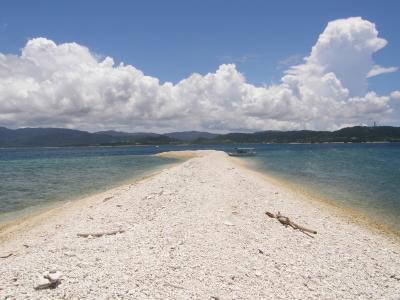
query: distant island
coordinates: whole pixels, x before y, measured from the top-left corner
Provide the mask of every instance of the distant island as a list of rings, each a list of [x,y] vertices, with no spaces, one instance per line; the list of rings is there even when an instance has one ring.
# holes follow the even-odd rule
[[[60,128],[32,128],[10,129],[4,127],[0,127],[0,147],[54,147],[77,146],[111,146],[134,145],[197,144],[232,143],[353,143],[376,142],[400,142],[400,127],[382,126],[367,127],[367,126],[346,127],[336,131],[314,131],[310,130],[288,131],[265,131],[250,133],[235,133],[219,134],[195,131],[173,132],[164,134],[136,132],[132,133],[113,131],[103,131],[92,133],[85,131]]]

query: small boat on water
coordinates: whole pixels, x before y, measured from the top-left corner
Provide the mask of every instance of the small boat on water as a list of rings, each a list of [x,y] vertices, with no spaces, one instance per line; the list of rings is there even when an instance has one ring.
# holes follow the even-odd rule
[[[254,148],[235,148],[235,151],[233,152],[228,152],[228,155],[231,156],[240,157],[255,156],[256,154]]]

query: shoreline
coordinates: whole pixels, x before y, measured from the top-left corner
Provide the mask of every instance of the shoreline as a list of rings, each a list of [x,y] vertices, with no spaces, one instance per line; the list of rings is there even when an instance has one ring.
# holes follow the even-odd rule
[[[383,234],[400,241],[400,232],[389,225],[390,224],[380,223],[369,216],[365,213],[350,206],[343,205],[336,202],[335,200],[320,194],[318,192],[308,191],[298,184],[290,182],[291,181],[283,179],[266,172],[260,171],[254,168],[248,163],[237,158],[230,157],[230,159],[243,168],[254,173],[267,181],[272,182],[277,185],[293,192],[302,195],[305,200],[309,201],[313,204],[320,205],[331,211],[339,217],[345,218],[347,220],[368,228],[376,232]]]
[[[381,232],[368,228],[331,209],[325,203],[314,201],[255,170],[247,168],[239,161],[220,151],[187,151],[159,155],[194,157],[179,164],[137,181],[69,204],[40,216],[35,222],[27,218],[25,225],[0,244],[0,298],[28,299],[193,299],[394,299],[400,298],[400,242]],[[285,226],[265,215],[266,210],[273,213],[280,211],[296,223],[316,231],[312,236]],[[61,283],[53,289],[34,290],[50,271],[61,275]]]
[[[62,214],[66,208],[73,208],[83,204],[87,204],[99,198],[105,198],[122,189],[126,189],[128,186],[138,184],[157,175],[163,171],[179,165],[192,158],[201,157],[206,154],[211,150],[199,150],[193,151],[180,150],[176,151],[172,151],[162,152],[152,155],[155,156],[178,159],[181,160],[175,163],[171,163],[157,167],[142,176],[132,178],[125,180],[119,184],[101,192],[96,192],[60,202],[50,202],[28,213],[19,215],[15,218],[0,223],[0,245],[9,239],[11,234],[19,233],[31,226],[36,226],[42,223],[46,218],[53,217],[58,214]]]
[[[177,150],[152,154],[155,156],[178,159],[182,161],[165,165],[150,171],[149,174],[125,180],[119,184],[100,192],[92,193],[60,202],[51,202],[42,206],[28,213],[19,215],[15,218],[0,223],[0,244],[6,240],[9,235],[19,232],[24,228],[41,223],[43,219],[53,216],[58,213],[62,213],[66,207],[70,208],[75,205],[86,203],[94,198],[104,197],[117,191],[128,187],[133,184],[138,184],[142,181],[158,175],[161,172],[179,165],[190,159],[202,157],[216,150]],[[277,185],[294,193],[298,193],[303,196],[303,199],[313,204],[320,205],[338,216],[374,231],[400,241],[400,233],[386,224],[377,222],[366,214],[351,207],[336,203],[334,199],[331,199],[320,194],[308,191],[299,185],[275,176],[267,172],[263,172],[258,170],[245,161],[238,158],[230,157],[228,158],[239,167],[254,174],[266,181]]]
[[[138,177],[127,179],[122,182],[103,191],[91,193],[77,197],[68,200],[52,202],[47,203],[29,212],[19,215],[15,218],[13,218],[4,222],[0,222],[0,245],[10,239],[10,235],[23,233],[28,228],[41,224],[49,218],[54,217],[58,214],[61,214],[70,209],[77,209],[82,205],[89,204],[101,198],[106,198],[120,190],[139,183],[155,176],[163,171],[174,167],[184,162],[183,158],[181,162],[172,163],[160,166],[159,168],[155,168]]]
[[[315,193],[306,190],[299,185],[273,175],[267,172],[264,172],[252,167],[249,163],[236,157],[229,157],[230,160],[237,165],[245,170],[250,172],[260,177],[268,182],[271,182],[292,192],[301,194],[305,200],[317,205],[321,205],[334,213],[350,222],[367,227],[372,230],[380,234],[384,234],[397,240],[400,241],[400,232],[389,226],[389,224],[379,223],[366,214],[350,206],[338,204],[335,200],[315,192]],[[158,156],[176,158],[184,158],[189,159],[197,157],[201,157],[205,153],[191,153],[194,151],[187,151],[184,150],[180,151],[173,151],[163,152],[156,154]],[[208,150],[196,150],[199,151],[210,151]]]

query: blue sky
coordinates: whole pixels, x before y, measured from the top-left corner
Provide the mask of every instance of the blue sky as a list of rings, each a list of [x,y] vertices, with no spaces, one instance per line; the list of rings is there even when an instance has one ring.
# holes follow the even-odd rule
[[[99,55],[112,57],[116,63],[122,62],[133,66],[148,75],[159,78],[160,82],[170,81],[176,83],[194,72],[204,74],[216,71],[222,63],[235,63],[238,71],[243,74],[248,82],[256,86],[279,84],[284,71],[292,65],[302,62],[301,58],[309,55],[313,46],[329,21],[356,16],[360,16],[376,25],[380,37],[388,41],[387,46],[373,55],[375,63],[384,66],[400,66],[400,20],[398,16],[400,9],[400,1],[220,1],[40,1],[1,1],[0,8],[0,52],[4,54],[18,54],[30,38],[44,37],[58,44],[74,42],[89,48],[91,52]],[[382,95],[400,89],[400,71],[373,77],[368,80],[370,90]]]
[[[2,29],[0,37],[0,53],[17,53],[29,38],[42,36],[58,42],[75,42],[87,46],[94,52],[110,56],[119,61],[136,66],[146,74],[158,77],[163,81],[177,82],[193,72],[205,73],[214,71],[221,63],[233,62],[237,64],[240,71],[244,72],[249,82],[256,84],[271,83],[279,80],[285,67],[279,64],[290,57],[295,58],[306,56],[328,22],[335,19],[356,16],[360,16],[375,23],[381,36],[388,40],[388,45],[376,55],[376,61],[383,65],[400,65],[400,1],[217,1],[66,1],[1,1],[0,18]],[[374,90],[385,93],[400,82],[400,72],[370,79],[370,83]]]

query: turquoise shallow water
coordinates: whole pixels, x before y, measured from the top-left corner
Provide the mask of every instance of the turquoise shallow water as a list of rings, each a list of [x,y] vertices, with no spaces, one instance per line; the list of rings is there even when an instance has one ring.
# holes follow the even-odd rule
[[[16,212],[30,211],[51,204],[68,200],[103,191],[123,183],[130,179],[139,178],[169,164],[176,162],[177,160],[146,155],[149,149],[141,148],[122,148],[71,148],[65,149],[61,148],[47,149],[0,149],[0,221],[12,219]]]
[[[10,149],[0,149],[0,222],[43,206],[81,197],[90,194],[103,191],[134,178],[139,178],[169,164],[177,162],[177,160],[157,157],[150,155],[160,152],[172,150],[209,149],[228,151],[233,149],[236,145],[189,145],[191,146],[105,147]],[[330,199],[339,205],[350,207],[367,215],[377,222],[386,224],[400,232],[400,144],[325,144],[303,145],[286,144],[280,145],[254,145],[249,144],[240,146],[256,147],[257,157],[243,159],[255,169],[300,186],[305,190]]]
[[[349,207],[365,214],[377,222],[388,225],[396,231],[400,232],[400,144],[321,144],[319,145],[266,145],[257,147],[258,156],[246,160],[253,168],[292,183],[318,196],[323,196],[344,207]]]

